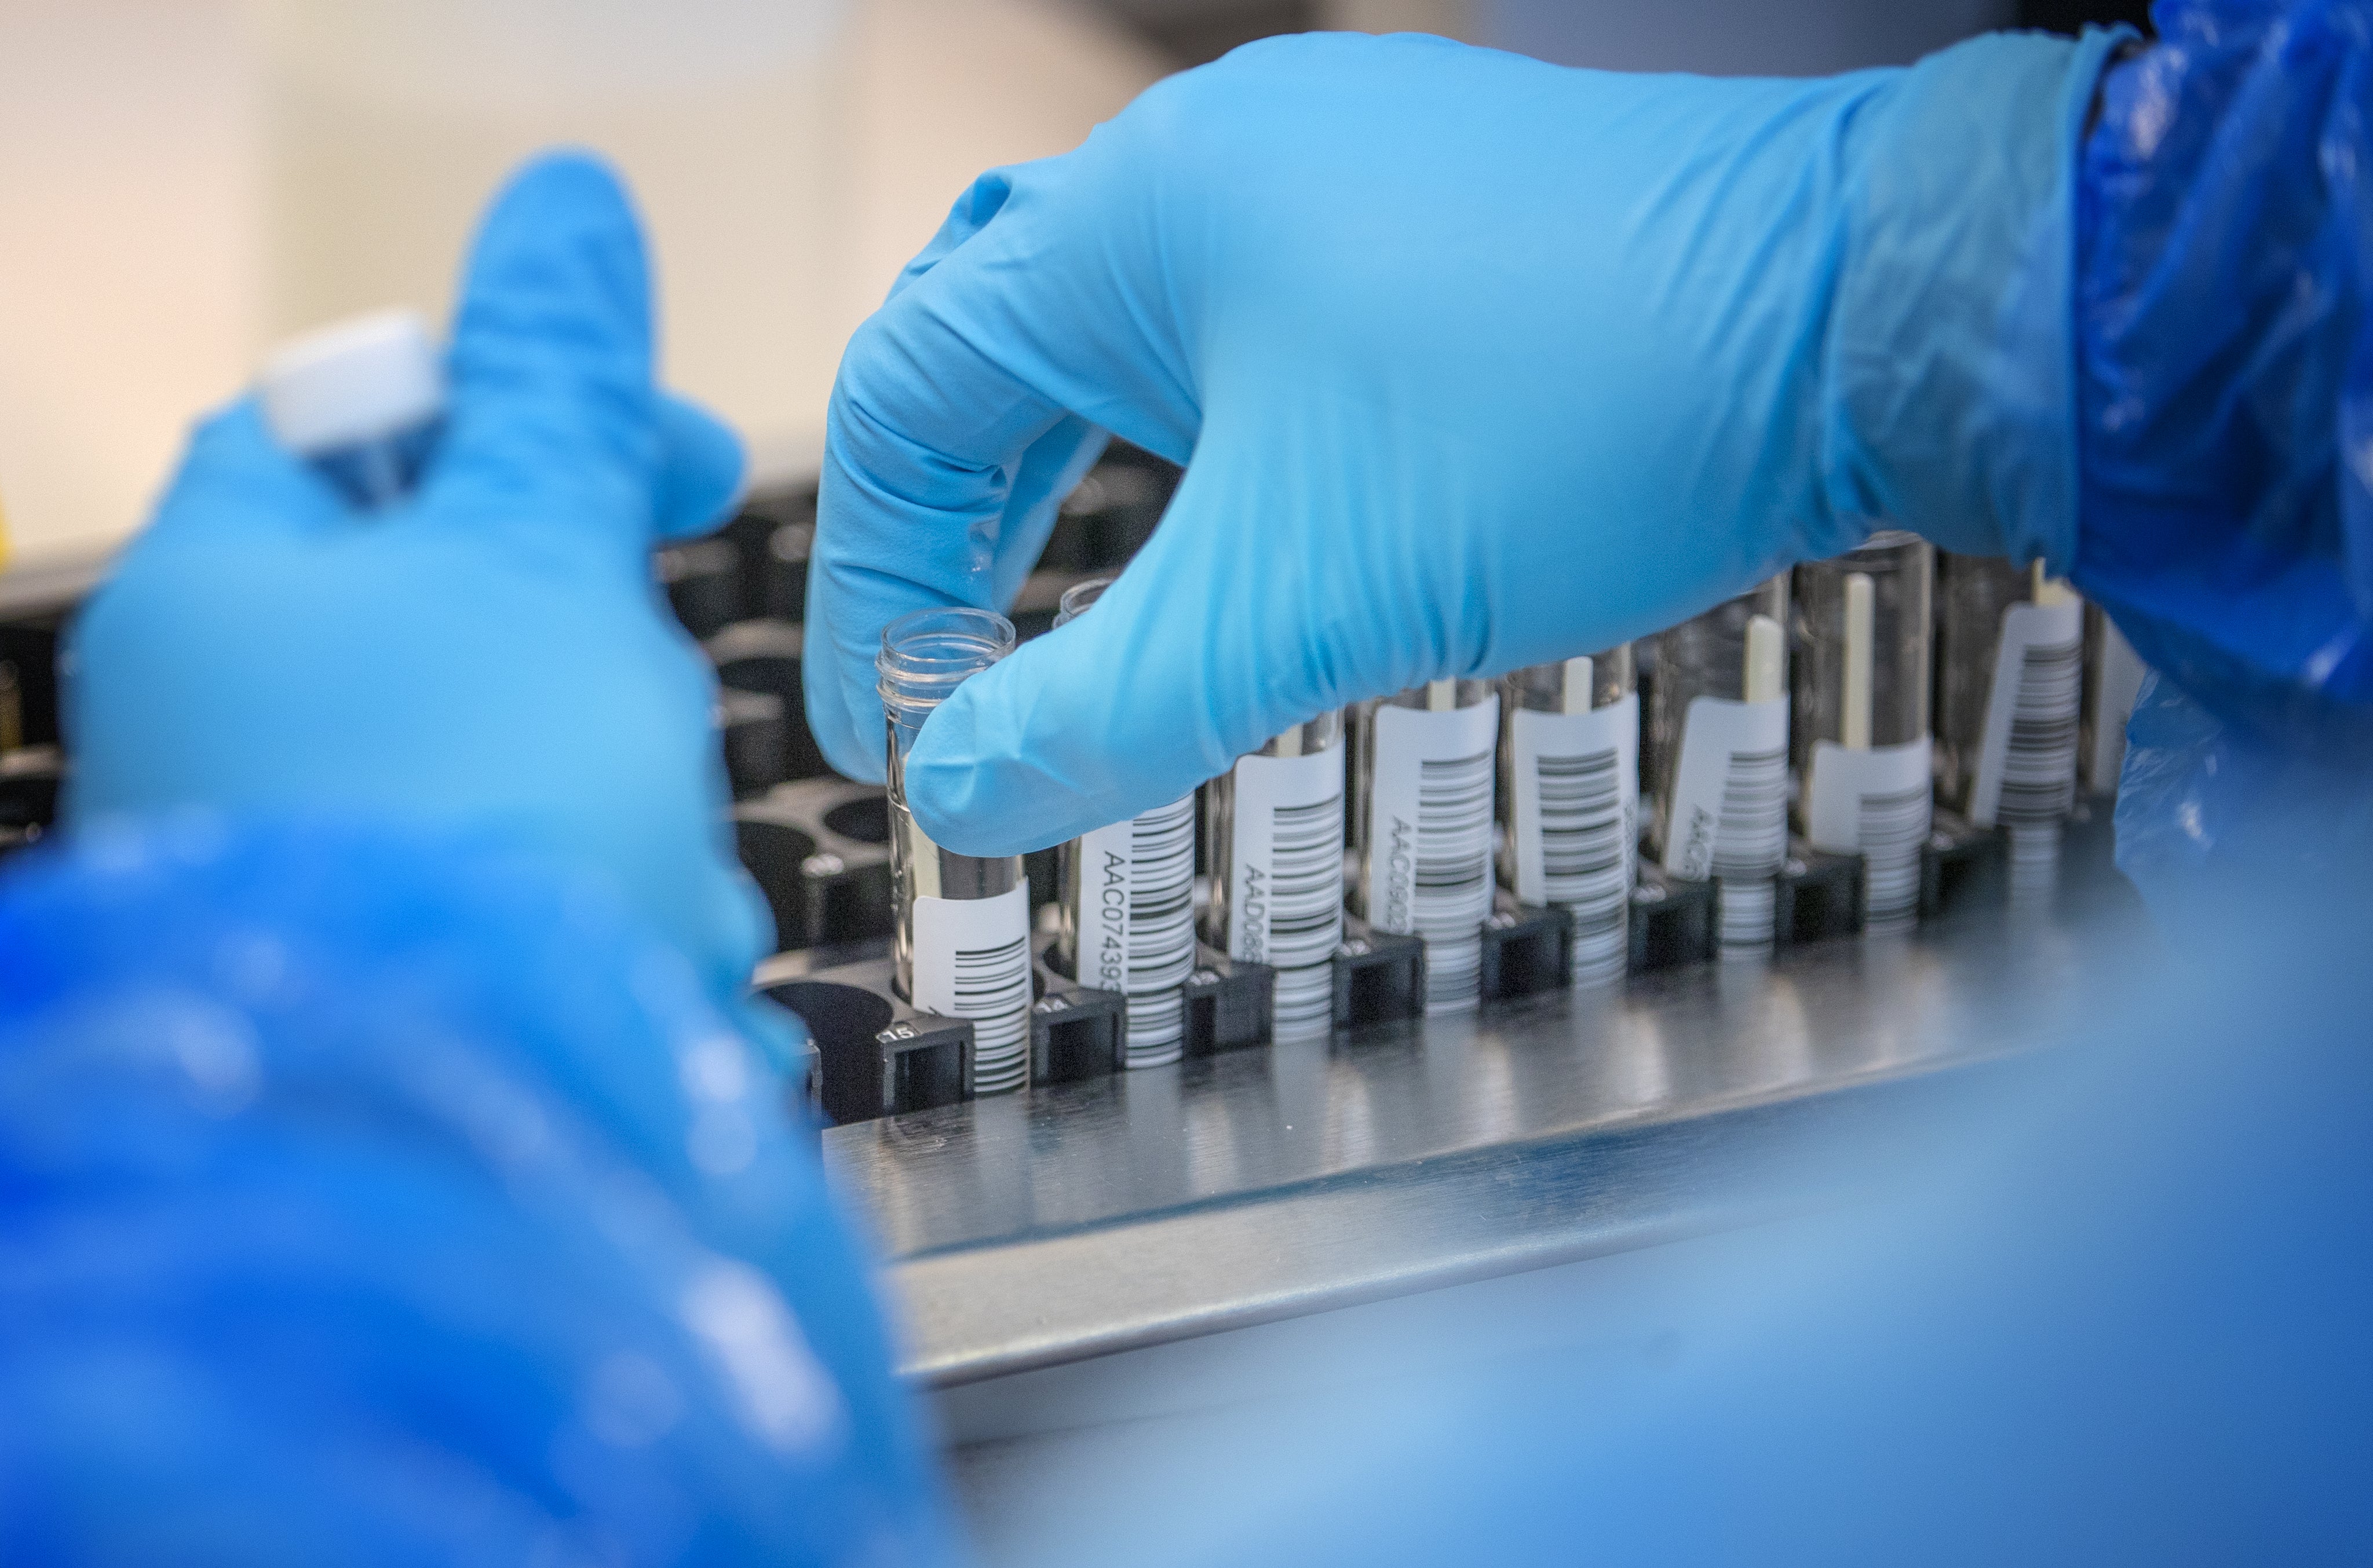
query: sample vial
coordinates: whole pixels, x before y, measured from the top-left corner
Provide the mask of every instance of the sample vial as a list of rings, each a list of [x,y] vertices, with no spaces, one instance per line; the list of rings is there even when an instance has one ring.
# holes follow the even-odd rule
[[[1664,871],[1678,878],[1717,880],[1720,950],[1725,957],[1752,957],[1769,952],[1774,938],[1775,880],[1786,855],[1789,729],[1786,629],[1790,581],[1784,573],[1660,635],[1650,708],[1646,776],[1655,793],[1650,845]]]
[[[2085,790],[2092,795],[2116,795],[2125,750],[2127,725],[2147,668],[2101,607],[2087,603],[2085,611],[2086,670],[2080,721],[2080,758]]]
[[[1623,975],[1628,959],[1628,907],[1635,876],[1640,719],[1631,646],[1627,643],[1599,653],[1522,669],[1503,678],[1500,800],[1503,821],[1500,879],[1522,904],[1565,907],[1573,919],[1573,984],[1605,984]]]
[[[1491,913],[1495,774],[1501,706],[1496,682],[1448,678],[1355,705],[1351,710],[1355,796],[1352,822],[1353,908],[1379,931],[1422,936],[1426,945],[1426,1010],[1431,1015],[1473,1010],[1480,1003],[1481,928]]]
[[[894,913],[894,954],[895,988],[917,1010],[971,1020],[975,1033],[971,1091],[981,1095],[1020,1089],[1027,1079],[1033,982],[1029,948],[1031,911],[1021,857],[969,857],[941,848],[922,832],[906,807],[904,762],[927,717],[965,679],[1002,659],[1015,646],[1015,629],[1002,615],[968,607],[913,611],[888,623],[876,665],[887,721],[887,765]]]
[[[265,422],[282,447],[311,462],[357,505],[373,510],[401,500],[415,485],[440,427],[446,393],[440,356],[419,315],[398,309],[364,315],[316,331],[284,345],[265,359],[256,389]]]
[[[2064,582],[2045,577],[2040,560],[2022,569],[2003,559],[1939,553],[1936,565],[1935,773],[1940,799],[1981,826],[2003,825],[2008,834],[2013,886],[2048,884],[2057,872],[2062,824],[2073,808],[2076,782],[2082,676],[2084,606]]]
[[[1090,832],[1062,846],[1058,860],[1061,918],[1056,946],[1057,966],[1082,984],[1127,994],[1126,1063],[1131,1069],[1165,1065],[1180,1059],[1185,1037],[1184,983],[1195,965],[1196,944],[1193,885],[1195,860],[1195,794],[1191,791],[1178,800],[1127,821]],[[1113,579],[1104,576],[1078,583],[1062,593],[1054,625],[1063,626],[1095,603]]]
[[[1205,786],[1206,839],[1212,871],[1205,938],[1234,958],[1275,968],[1273,1036],[1280,1041],[1326,1036],[1332,1028],[1333,954],[1343,938],[1345,735],[1341,710],[1332,710],[1281,733]]]
[[[1865,930],[1885,931],[1907,929],[1917,915],[1921,851],[1932,827],[1933,783],[1929,717],[1933,547],[1909,532],[1884,530],[1844,556],[1795,568],[1793,747],[1802,783],[1797,802],[1801,829],[1815,848],[1864,856]]]

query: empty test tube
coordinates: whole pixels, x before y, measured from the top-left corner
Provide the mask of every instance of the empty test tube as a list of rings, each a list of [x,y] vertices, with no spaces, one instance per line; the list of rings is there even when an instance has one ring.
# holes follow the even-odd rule
[[[1058,856],[1061,921],[1056,945],[1057,966],[1082,984],[1127,995],[1126,1065],[1133,1069],[1175,1063],[1183,1053],[1185,1024],[1184,983],[1194,968],[1196,950],[1193,885],[1195,860],[1195,797],[1192,791],[1174,802],[1068,842]],[[1061,594],[1055,626],[1064,626],[1093,604],[1113,579],[1107,577],[1081,581]]]
[[[1774,940],[1775,881],[1786,856],[1789,717],[1785,623],[1789,613],[1789,580],[1784,573],[1660,635],[1648,732],[1649,756],[1645,774],[1655,792],[1650,843],[1661,867],[1674,877],[1717,880],[1720,951],[1729,958],[1767,954]]]
[[[1205,834],[1211,869],[1211,898],[1205,913],[1206,939],[1233,958],[1275,968],[1274,1037],[1281,1041],[1324,1036],[1332,1029],[1333,955],[1343,935],[1345,746],[1342,713],[1336,709],[1284,731],[1205,786]]]
[[[1580,986],[1607,983],[1623,975],[1628,956],[1628,908],[1635,875],[1640,719],[1631,646],[1627,643],[1599,653],[1518,670],[1503,679],[1500,802],[1504,822],[1500,879],[1522,904],[1566,907],[1573,919],[1573,983]]]
[[[1380,931],[1422,936],[1426,944],[1426,1011],[1435,1014],[1472,1010],[1480,1003],[1481,930],[1491,912],[1495,778],[1500,711],[1498,685],[1490,681],[1448,679],[1357,704],[1351,710],[1354,794],[1352,908]]]
[[[1921,852],[1931,829],[1934,785],[1929,729],[1932,546],[1909,532],[1885,531],[1837,559],[1800,566],[1795,572],[1793,746],[1802,782],[1797,803],[1802,831],[1815,848],[1864,856],[1865,929],[1879,931],[1906,929],[1917,916]]]
[[[2084,606],[2064,582],[2046,577],[2040,561],[2020,568],[2003,559],[1940,553],[1936,566],[1935,772],[1940,800],[1981,826],[2003,825],[2009,838],[2013,888],[2048,887],[2056,875],[2063,823],[2073,808],[2076,783],[2083,670]]]
[[[975,608],[918,610],[886,626],[876,667],[887,720],[887,764],[894,912],[894,954],[895,988],[918,1011],[968,1019],[976,1031],[970,1090],[981,1095],[1019,1089],[1029,1076],[1030,1008],[1035,999],[1029,948],[1031,911],[1021,857],[969,857],[941,848],[919,828],[906,805],[905,759],[929,714],[964,679],[1003,658],[1016,643],[1014,628],[1003,616]]]
[[[385,310],[351,319],[291,340],[269,356],[258,376],[257,393],[265,422],[283,448],[309,461],[359,506],[375,509],[397,502],[414,487],[440,429],[445,394],[441,357],[421,318],[408,310]]]

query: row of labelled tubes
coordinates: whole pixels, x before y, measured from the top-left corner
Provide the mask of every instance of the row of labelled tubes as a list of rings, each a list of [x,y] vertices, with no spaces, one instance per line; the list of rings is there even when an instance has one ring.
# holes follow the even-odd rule
[[[2123,724],[2143,670],[2113,629],[2038,564],[1943,554],[1911,533],[1888,530],[1839,558],[1803,565],[1660,636],[1644,776],[1654,799],[1649,846],[1668,873],[1719,880],[1723,953],[1754,954],[1771,943],[1771,872],[1790,825],[1815,849],[1862,856],[1865,930],[1881,934],[1908,928],[1917,914],[1921,856],[1939,801],[1981,827],[2005,830],[2014,896],[2048,892],[2056,880],[2063,825],[2073,809],[2080,775],[2099,793],[2114,790]]]
[[[1496,681],[1446,679],[1318,716],[1277,736],[1204,786],[1199,827],[1210,867],[1209,899],[1196,911],[1197,803],[1192,794],[1063,846],[1055,965],[1076,980],[1127,996],[1129,1067],[1176,1061],[1185,1037],[1183,990],[1199,942],[1276,970],[1275,1037],[1327,1035],[1347,907],[1378,930],[1427,938],[1429,1012],[1461,1012],[1479,1002],[1480,933],[1500,887],[1526,905],[1564,907],[1573,917],[1575,984],[1606,984],[1628,967],[1631,895],[1642,849],[1670,876],[1716,882],[1720,948],[1725,958],[1768,954],[1791,827],[1815,849],[1863,857],[1865,930],[1882,934],[1911,924],[1935,799],[2010,838],[2014,889],[2049,887],[2078,779],[2080,742],[2120,730],[2139,668],[2065,586],[2033,567],[1936,554],[1915,535],[1888,530],[1840,558],[1797,567],[1660,635],[1644,723],[1631,645],[1523,669]],[[1018,1087],[1027,1075],[1031,914],[1020,860],[958,857],[931,844],[905,808],[903,758],[923,720],[958,682],[1011,651],[1012,626],[988,611],[918,612],[885,630],[880,681],[888,716],[898,988],[917,1007],[975,1020],[976,1093]],[[1110,580],[1094,579],[1065,594],[1058,626],[1090,608]]]

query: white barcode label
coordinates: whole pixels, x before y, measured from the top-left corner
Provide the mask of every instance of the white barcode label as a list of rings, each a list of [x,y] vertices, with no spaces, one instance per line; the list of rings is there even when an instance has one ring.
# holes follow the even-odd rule
[[[1671,874],[1698,881],[1710,877],[1767,877],[1776,874],[1784,860],[1786,846],[1788,707],[1785,697],[1752,703],[1700,696],[1689,704],[1677,766],[1664,852],[1664,869]]]
[[[1925,737],[1904,743],[1852,752],[1830,741],[1814,746],[1810,778],[1806,781],[1807,838],[1817,849],[1864,856],[1865,927],[1885,930],[1909,923],[1917,914],[1921,852],[1932,825],[1931,742]]]
[[[1434,1013],[1475,1006],[1479,991],[1482,924],[1492,909],[1491,860],[1499,708],[1497,693],[1472,707],[1438,712],[1380,705],[1375,710],[1368,797],[1367,917],[1382,931],[1421,935],[1427,942],[1427,1009]]]
[[[1028,1075],[1030,1007],[1034,999],[1029,949],[1030,919],[1027,885],[1018,885],[994,897],[966,900],[918,895],[913,902],[913,1004],[918,1011],[971,1020],[975,1032],[974,1091],[979,1094],[1019,1088]]]
[[[1564,905],[1595,910],[1609,900],[1619,907],[1628,895],[1637,805],[1638,700],[1628,693],[1618,702],[1585,713],[1556,714],[1518,708],[1510,715],[1512,793],[1508,815],[1514,848],[1514,890],[1520,901],[1533,905]]]
[[[2031,905],[2040,900],[2047,900],[2057,886],[2060,867],[2063,825],[2058,819],[2042,822],[2012,824],[2008,827],[2008,888],[2013,906]]]
[[[1717,888],[1717,933],[1719,955],[1726,960],[1768,954],[1776,942],[1776,881],[1769,878],[1724,878]]]
[[[1324,1031],[1330,1025],[1332,954],[1341,940],[1343,917],[1344,747],[1338,744],[1315,754],[1294,757],[1249,755],[1237,760],[1233,772],[1233,813],[1227,915],[1229,956],[1289,971],[1314,970],[1304,982],[1278,976],[1275,1018],[1280,1038]]]
[[[1556,714],[1519,708],[1509,714],[1511,799],[1507,804],[1514,891],[1522,903],[1567,907],[1574,923],[1573,965],[1578,983],[1606,978],[1624,964],[1629,896],[1635,879],[1639,711],[1636,695],[1627,694],[1616,703],[1585,713]]]
[[[1175,1058],[1183,1044],[1183,1000],[1178,990],[1193,968],[1195,954],[1193,895],[1195,798],[1191,796],[1082,837],[1078,846],[1071,928],[1077,943],[1077,976],[1081,984],[1127,994],[1128,1000],[1128,1066],[1159,1066]]]
[[[2070,597],[2053,604],[2018,603],[2005,609],[1972,793],[1970,817],[1978,825],[2042,822],[2066,816],[2074,802],[2082,676],[2082,604]]]

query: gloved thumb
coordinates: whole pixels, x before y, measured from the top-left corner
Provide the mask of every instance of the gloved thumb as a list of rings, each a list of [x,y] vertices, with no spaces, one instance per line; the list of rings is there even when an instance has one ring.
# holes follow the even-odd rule
[[[1365,669],[1327,629],[1340,602],[1317,579],[1324,553],[1305,547],[1292,527],[1291,477],[1255,482],[1258,463],[1206,462],[1198,458],[1165,520],[1145,549],[1086,613],[965,682],[927,721],[904,767],[909,806],[933,840],[962,854],[1004,855],[1037,849],[1173,802],[1281,731],[1346,700],[1409,684],[1392,672]],[[1409,658],[1430,658],[1411,640]]]

